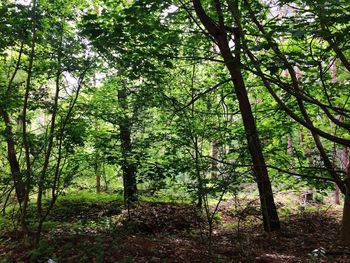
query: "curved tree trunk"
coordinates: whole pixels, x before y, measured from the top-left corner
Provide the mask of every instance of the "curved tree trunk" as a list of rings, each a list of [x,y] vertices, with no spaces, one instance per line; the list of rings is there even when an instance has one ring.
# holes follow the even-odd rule
[[[226,66],[229,71],[234,86],[234,90],[237,98],[244,126],[249,150],[253,163],[255,178],[258,185],[259,194],[264,225],[264,230],[269,231],[276,230],[280,228],[279,220],[274,200],[271,184],[263,155],[258,133],[255,122],[244,81],[240,67],[240,37],[238,32],[235,32],[235,57],[231,52],[228,41],[222,14],[221,6],[219,1],[215,1],[216,5],[216,9],[219,19],[219,28],[206,13],[203,8],[200,0],[192,0],[196,13],[201,22],[208,32],[215,40],[217,43]]]

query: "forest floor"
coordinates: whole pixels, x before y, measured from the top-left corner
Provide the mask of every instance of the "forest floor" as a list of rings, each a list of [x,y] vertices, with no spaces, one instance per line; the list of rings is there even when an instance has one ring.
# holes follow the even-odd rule
[[[342,262],[350,262],[350,252],[339,242],[341,211],[340,207],[321,204],[309,204],[301,206],[294,211],[286,208],[284,204],[278,203],[281,219],[281,230],[273,233],[263,232],[257,201],[227,200],[221,204],[215,219],[211,246],[209,245],[208,230],[205,215],[201,215],[194,206],[187,204],[179,204],[148,202],[142,202],[130,209],[124,209],[120,201],[86,202],[88,201],[64,199],[58,203],[45,224],[45,230],[39,246],[33,247],[19,242],[13,229],[3,228],[0,233],[0,262],[47,262],[50,258],[57,262],[243,262]]]

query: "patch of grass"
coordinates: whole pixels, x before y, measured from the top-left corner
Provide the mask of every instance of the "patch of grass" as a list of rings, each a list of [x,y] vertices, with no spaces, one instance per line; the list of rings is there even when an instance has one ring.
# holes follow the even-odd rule
[[[96,193],[92,192],[84,191],[82,192],[69,193],[59,197],[56,203],[58,205],[61,203],[71,202],[78,203],[98,203],[119,202],[123,203],[123,196],[119,194]]]
[[[43,229],[44,231],[48,231],[54,229],[60,229],[69,230],[79,228],[81,225],[77,223],[56,221],[50,220],[48,220],[43,223]]]
[[[219,224],[222,220],[222,212],[218,211],[217,211],[214,216],[213,219],[216,224]]]
[[[300,210],[304,213],[324,213],[329,210],[332,206],[333,205],[317,204],[307,204],[309,205],[300,206],[299,209]]]
[[[278,214],[281,220],[282,219],[288,219],[293,212],[292,212],[290,208],[287,207],[283,207],[278,209]]]
[[[94,220],[98,220],[104,217],[118,214],[121,212],[123,204],[122,200],[122,196],[118,195],[112,195],[103,193],[99,194],[88,192],[81,192],[77,193],[73,193],[62,196],[60,196],[55,205],[48,218],[48,220],[64,222],[74,222]]]

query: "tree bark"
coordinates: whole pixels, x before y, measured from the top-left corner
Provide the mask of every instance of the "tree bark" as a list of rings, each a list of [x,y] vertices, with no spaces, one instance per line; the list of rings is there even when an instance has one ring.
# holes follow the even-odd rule
[[[201,174],[200,164],[199,155],[199,148],[198,137],[195,135],[193,138],[194,148],[194,152],[195,170],[195,174],[197,181],[197,207],[202,208],[205,195],[203,187],[203,182]]]
[[[340,189],[336,183],[334,183],[334,198],[333,200],[335,205],[340,205]],[[337,162],[338,158],[338,155],[337,146],[338,145],[334,144],[333,149],[333,166],[336,167],[338,166]]]
[[[96,192],[99,193],[101,192],[101,178],[98,167],[99,167],[99,164],[97,163],[95,163],[95,167],[96,183]]]
[[[211,36],[214,38],[218,45],[226,66],[229,71],[234,87],[235,94],[236,94],[245,130],[249,150],[254,167],[253,166],[256,181],[258,185],[259,194],[263,218],[264,228],[267,231],[272,231],[280,228],[279,220],[274,200],[271,184],[263,155],[258,133],[248,96],[244,81],[240,67],[240,37],[238,32],[235,32],[235,57],[230,49],[223,21],[222,14],[220,14],[221,9],[219,1],[216,1],[216,6],[219,17],[220,29],[205,12],[201,4],[201,0],[192,0],[196,13],[201,22]]]
[[[346,189],[344,205],[343,209],[342,228],[342,240],[345,245],[349,247],[350,247],[350,168],[349,161],[347,161],[347,173],[345,181]]]
[[[217,143],[217,142],[215,139],[211,141],[211,154],[212,158],[211,165],[211,178],[213,179],[217,179],[218,177],[218,161],[217,161],[219,157],[219,151]]]
[[[14,184],[17,200],[19,202],[20,206],[24,200],[26,191],[25,189],[25,185],[22,178],[19,163],[17,158],[16,151],[15,147],[16,143],[14,139],[14,135],[12,129],[10,118],[7,112],[1,109],[0,108],[0,112],[6,126],[6,131],[5,136],[6,134],[7,150],[7,156],[10,166],[12,179],[14,182]]]
[[[126,98],[127,100],[127,95],[124,87],[118,91],[118,99],[121,107],[124,111],[122,116],[119,121],[120,137],[122,158],[121,163],[121,167],[123,175],[124,197],[124,202],[127,204],[137,201],[137,191],[136,172],[136,168],[132,161],[130,160],[132,148],[131,141],[131,125],[129,117],[127,115],[127,110],[128,108]]]
[[[96,140],[95,144],[96,142],[94,157],[94,169],[96,180],[96,192],[99,193],[101,192],[101,172],[100,165],[101,167],[100,161],[100,157],[99,150],[97,144],[97,137]],[[94,126],[96,134],[98,133],[99,127],[96,115],[95,117],[95,121]]]
[[[338,186],[336,185],[338,184],[334,184],[335,188],[334,193],[334,204],[339,205],[340,205],[340,190]]]

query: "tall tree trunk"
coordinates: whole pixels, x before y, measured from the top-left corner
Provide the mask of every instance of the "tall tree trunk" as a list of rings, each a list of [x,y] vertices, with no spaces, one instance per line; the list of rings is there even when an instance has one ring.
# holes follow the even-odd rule
[[[258,187],[262,213],[263,217],[264,229],[268,231],[276,230],[280,228],[279,220],[274,200],[271,184],[263,155],[257,130],[247,92],[240,67],[240,36],[238,32],[235,32],[235,57],[231,52],[227,38],[221,9],[220,2],[216,1],[216,7],[219,18],[219,27],[213,23],[213,20],[205,13],[200,0],[192,0],[196,13],[201,22],[208,32],[216,41],[218,45],[226,66],[229,71],[234,87],[235,94],[236,94],[245,130],[246,137],[248,142],[248,148],[252,159],[255,177]]]
[[[101,175],[99,150],[97,144],[97,136],[95,139],[96,146],[95,144],[94,164],[94,169],[96,180],[96,192],[99,193],[101,192]],[[99,129],[99,126],[97,116],[97,114],[95,114],[94,119],[94,126],[95,134],[96,136]],[[95,73],[93,76],[93,86],[96,91],[97,86],[96,75]],[[98,14],[98,5],[95,0],[94,3],[94,5],[95,13]]]
[[[98,147],[96,144],[95,148],[94,161],[94,169],[96,180],[96,192],[99,193],[101,192],[101,181],[100,156]],[[94,122],[95,133],[97,134],[99,128],[98,123],[97,117],[95,115],[95,124]],[[97,141],[97,138],[96,139]],[[97,145],[97,142],[96,143]]]
[[[17,200],[19,202],[20,206],[24,200],[26,191],[25,189],[25,185],[22,178],[19,163],[17,158],[16,151],[15,147],[16,143],[14,139],[14,135],[12,129],[10,118],[7,112],[1,109],[0,108],[0,112],[3,119],[5,123],[6,128],[5,133],[7,145],[7,156],[10,166],[12,179],[14,182],[14,184]]]
[[[347,158],[348,161],[346,162],[347,172],[345,180],[346,189],[344,205],[343,209],[342,228],[342,239],[345,245],[349,247],[350,247],[350,170],[349,159]]]
[[[334,193],[334,204],[339,205],[340,205],[340,189],[337,184],[334,184],[335,188]]]
[[[101,192],[101,178],[100,171],[99,167],[100,167],[99,161],[98,157],[99,158],[97,151],[95,154],[95,167],[94,167],[96,179],[96,192],[99,193]]]
[[[217,161],[219,157],[219,151],[217,143],[217,142],[215,139],[211,141],[211,155],[212,159],[211,164],[211,178],[213,179],[217,179],[218,177],[218,161]]]
[[[108,190],[108,181],[105,168],[105,164],[106,163],[102,162],[102,177],[104,181],[104,191],[107,192]]]
[[[293,149],[294,151],[293,146],[293,141],[291,136],[288,137],[287,146],[287,153],[291,155],[293,154]]]
[[[25,187],[21,173],[19,163],[17,157],[16,150],[15,145],[16,147],[16,142],[14,137],[14,133],[12,127],[10,116],[7,111],[5,105],[0,104],[0,116],[2,117],[5,124],[5,138],[7,145],[7,157],[9,162],[11,173],[12,178],[17,200],[21,207],[21,205],[25,196]],[[18,57],[15,68],[9,81],[7,86],[6,95],[7,96],[9,95],[12,89],[12,85],[15,78],[19,70],[21,62],[22,55],[23,53],[24,43],[22,40],[21,44]]]
[[[36,41],[36,31],[37,27],[36,14],[36,0],[33,0],[32,3],[31,13],[32,23],[32,35],[28,67],[26,82],[25,87],[25,92],[23,104],[22,117],[22,138],[25,156],[25,162],[26,166],[25,175],[26,175],[25,182],[25,195],[21,211],[20,220],[21,228],[25,235],[29,234],[27,225],[26,220],[26,216],[30,195],[32,184],[31,157],[30,159],[30,145],[28,139],[27,124],[27,115],[29,100],[29,96],[32,85],[31,83],[32,79],[33,70],[35,53]]]
[[[332,84],[336,84],[337,82],[337,73],[336,60],[335,58],[331,60],[330,70],[331,76],[331,82]],[[340,205],[340,189],[336,183],[335,182],[334,199],[334,203],[338,205]],[[341,170],[342,168],[345,172],[347,168],[347,167],[344,166],[345,163],[347,158],[347,153],[345,157],[346,158],[344,161],[343,157],[343,153],[344,149],[346,151],[347,149],[344,145],[343,148],[342,154],[340,159],[341,161]],[[334,154],[333,152],[334,158],[334,167],[336,167],[336,162],[338,153],[337,152],[337,146],[334,142]],[[340,121],[341,121],[341,116],[339,115],[335,117]],[[336,127],[335,129],[335,134],[336,132]]]
[[[195,170],[195,174],[197,181],[197,207],[202,208],[204,199],[204,195],[203,182],[201,174],[200,162],[199,155],[200,155],[199,148],[198,136],[196,135],[195,134],[193,138],[194,148],[194,152]]]
[[[132,148],[131,141],[131,124],[130,119],[128,116],[128,107],[127,96],[126,91],[124,86],[121,90],[118,91],[118,100],[123,110],[122,117],[120,117],[119,124],[120,134],[121,148],[122,158],[121,163],[121,167],[123,174],[124,198],[124,202],[127,204],[137,201],[137,191],[136,172],[136,168],[131,159],[130,161]]]
[[[334,183],[334,188],[335,186],[334,193],[334,198],[333,200],[335,205],[340,205],[340,189],[336,183]],[[333,166],[336,167],[337,167],[338,164],[337,163],[338,155],[337,146],[334,142],[333,151]]]

